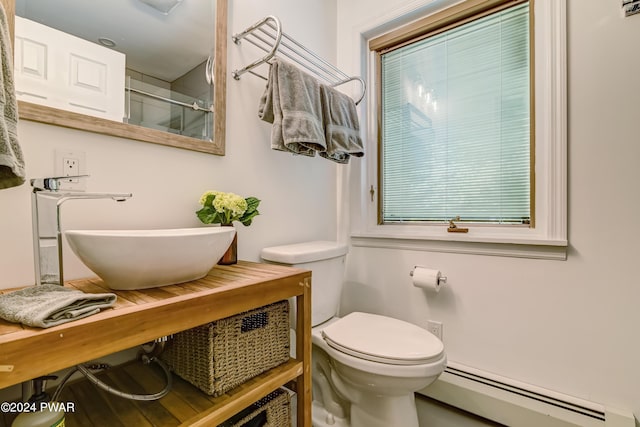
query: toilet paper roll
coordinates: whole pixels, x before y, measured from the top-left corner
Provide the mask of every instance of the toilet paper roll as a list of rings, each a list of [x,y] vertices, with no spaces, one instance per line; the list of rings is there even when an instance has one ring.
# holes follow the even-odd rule
[[[422,267],[417,267],[413,270],[412,279],[413,285],[417,287],[430,290],[435,292],[439,292],[443,282],[441,272],[438,270],[430,269]]]

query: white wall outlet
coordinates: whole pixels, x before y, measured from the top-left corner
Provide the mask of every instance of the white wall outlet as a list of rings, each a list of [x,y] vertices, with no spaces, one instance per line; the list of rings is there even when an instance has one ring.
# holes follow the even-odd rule
[[[79,176],[79,159],[72,157],[63,157],[63,176]],[[77,182],[79,179],[71,179],[70,182]]]
[[[443,339],[443,326],[442,322],[435,321],[431,320],[427,320],[427,330],[441,340]]]
[[[56,150],[55,155],[54,174],[58,177],[85,175],[86,173],[86,153],[79,151],[73,151]],[[86,191],[86,179],[71,178],[67,180],[61,180],[60,190],[73,191]]]

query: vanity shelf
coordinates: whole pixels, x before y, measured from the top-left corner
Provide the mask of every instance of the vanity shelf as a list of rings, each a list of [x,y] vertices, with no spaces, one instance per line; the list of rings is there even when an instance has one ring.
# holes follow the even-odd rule
[[[197,398],[192,399],[202,402],[199,410],[179,422],[183,425],[215,426],[281,386],[294,380],[297,393],[297,426],[311,426],[311,380],[310,376],[311,344],[311,275],[310,271],[281,266],[241,261],[232,266],[215,266],[205,278],[182,284],[137,291],[113,291],[119,296],[115,307],[93,316],[48,329],[37,329],[0,321],[0,389],[15,384],[148,342],[156,338],[174,333],[292,297],[296,298],[296,327],[301,333],[296,334],[296,357],[288,362],[270,370],[224,395],[213,399],[175,377],[176,389],[166,399],[182,390]],[[98,278],[66,282],[68,286],[94,293],[109,291]],[[132,371],[129,365],[104,373],[108,376],[120,374],[118,370]],[[77,405],[97,405],[91,400],[79,399]],[[74,384],[69,389],[74,393]],[[168,423],[164,425],[181,425]]]

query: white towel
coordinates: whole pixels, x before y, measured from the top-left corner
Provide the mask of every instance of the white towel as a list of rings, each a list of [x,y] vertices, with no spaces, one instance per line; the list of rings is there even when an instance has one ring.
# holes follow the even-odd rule
[[[321,156],[335,162],[343,164],[348,163],[351,156],[361,157],[365,155],[362,140],[360,134],[359,122],[355,103],[352,98],[327,85],[322,85],[321,88],[324,109],[323,116],[327,146],[326,150],[319,152]]]
[[[314,78],[288,62],[277,59],[271,64],[270,73],[266,88],[259,105],[259,117],[263,120],[273,124],[271,138],[271,145],[272,149],[310,156],[314,156],[316,151],[326,151],[326,143],[322,117],[323,111],[320,83]]]
[[[9,33],[7,18],[4,9],[0,3],[0,60],[2,64],[0,75],[0,189],[18,186],[25,182],[24,160],[21,149],[18,143],[17,132],[18,113],[13,76],[13,58],[11,46],[12,42]]]
[[[11,322],[20,323],[30,326],[45,328],[54,326],[89,316],[98,313],[100,309],[110,307],[115,304],[117,297],[114,293],[102,293],[96,294],[88,293],[58,285],[50,284],[43,284],[25,288],[5,294],[0,295],[0,317]]]

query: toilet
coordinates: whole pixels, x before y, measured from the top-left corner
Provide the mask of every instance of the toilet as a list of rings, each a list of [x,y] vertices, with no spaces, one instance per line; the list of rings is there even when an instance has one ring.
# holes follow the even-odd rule
[[[343,282],[344,264],[348,246],[336,242],[324,241],[310,242],[265,248],[260,255],[267,262],[292,266],[312,271],[312,383],[313,390],[312,417],[314,427],[419,427],[413,393],[431,384],[444,371],[446,360],[443,343],[435,336],[426,330],[408,322],[380,315],[358,312],[348,314],[341,318],[337,317]]]

